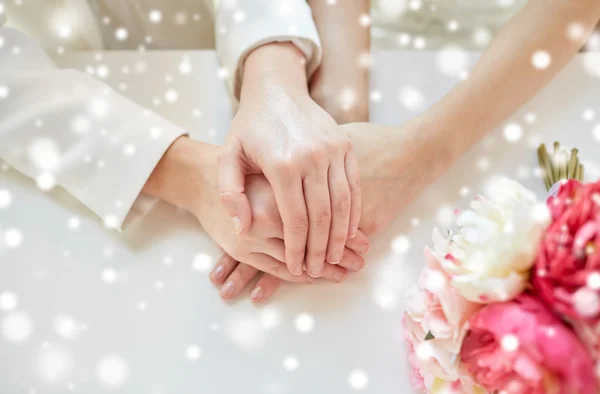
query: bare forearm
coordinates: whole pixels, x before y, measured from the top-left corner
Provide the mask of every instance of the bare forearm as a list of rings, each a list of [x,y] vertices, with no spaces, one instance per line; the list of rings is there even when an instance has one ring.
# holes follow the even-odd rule
[[[171,145],[157,165],[144,186],[143,191],[148,194],[196,214],[197,209],[208,189],[211,185],[215,176],[213,167],[216,160],[216,148],[210,145],[194,141],[186,137],[180,137]]]
[[[311,7],[320,38],[323,51],[322,63],[312,82],[311,93],[314,99],[336,118],[337,122],[366,121],[368,116],[368,103],[370,48],[370,0],[362,0],[342,1],[332,4],[322,0],[307,0]]]
[[[265,81],[273,82],[268,85],[276,85],[286,90],[308,95],[308,86],[306,70],[306,60],[302,52],[289,42],[277,42],[264,45],[251,52],[247,57],[244,63],[244,69],[242,77],[241,92],[241,100],[244,100],[244,96],[252,97],[258,89],[265,87]]]
[[[499,34],[475,66],[466,82],[462,82],[445,97],[424,114],[422,121],[426,124],[422,137],[424,141],[436,142],[429,149],[438,149],[431,157],[439,157],[438,168],[446,167],[468,150],[487,132],[494,129],[548,84],[579,50],[600,17],[600,2],[593,0],[566,1],[560,0],[531,0]],[[549,65],[544,62],[546,53],[550,57]],[[578,29],[581,34],[576,35],[571,34]]]

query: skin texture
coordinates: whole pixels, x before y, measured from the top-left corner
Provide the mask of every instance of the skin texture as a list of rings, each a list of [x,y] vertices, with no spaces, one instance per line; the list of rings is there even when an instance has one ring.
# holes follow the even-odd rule
[[[310,89],[311,97],[335,119],[338,124],[368,121],[370,46],[370,0],[340,1],[332,5],[325,1],[319,0],[308,0],[321,41],[323,52],[321,65],[310,82]]]
[[[310,98],[307,85],[304,56],[292,43],[273,43],[257,48],[247,56],[244,66],[239,108],[234,118],[225,144],[219,156],[219,190],[222,203],[233,219],[235,231],[243,236],[251,229],[252,213],[245,187],[245,176],[255,174],[263,174],[272,186],[284,226],[285,260],[289,271],[295,275],[302,275],[303,269],[314,278],[321,276],[325,261],[337,265],[342,259],[347,238],[355,238],[360,218],[361,196],[357,162],[347,135],[341,131],[332,117]]]
[[[214,146],[190,140],[186,137],[181,137],[172,144],[151,175],[143,190],[147,193],[188,211],[197,217],[210,237],[221,246],[228,255],[253,267],[254,271],[246,267],[237,274],[243,277],[260,270],[282,280],[299,283],[314,283],[315,279],[304,273],[300,275],[292,275],[286,268],[284,261],[283,225],[279,216],[275,216],[272,212],[279,212],[273,195],[262,191],[270,190],[268,181],[263,176],[251,176],[247,178],[246,187],[255,218],[252,228],[243,235],[237,235],[230,224],[228,212],[222,207],[217,187],[216,172],[216,158],[220,149]],[[368,239],[359,231],[356,237],[349,241],[344,252],[344,257],[338,265],[324,264],[322,278],[341,283],[346,278],[347,270],[356,271],[364,266],[364,259],[357,253],[364,253],[368,248]],[[234,296],[242,290],[241,283],[234,277],[231,284],[222,290],[222,296],[227,297]],[[220,274],[215,271],[212,276],[219,278]]]
[[[360,227],[368,236],[385,227],[402,208],[448,168],[488,132],[494,129],[550,82],[556,75],[580,49],[600,18],[600,2],[593,0],[565,1],[560,0],[530,0],[497,36],[472,70],[468,80],[460,83],[443,98],[424,113],[404,125],[394,128],[384,128],[380,126],[355,124],[346,126],[357,149],[372,150],[370,156],[357,151],[363,189],[370,191],[363,198]],[[263,275],[258,280],[253,289],[260,287],[263,294],[272,295],[281,282]],[[550,55],[551,61],[547,68],[540,69],[533,66],[532,58],[537,51],[545,51]],[[425,153],[431,159],[411,168],[410,172],[401,172],[416,158]],[[574,39],[567,33],[574,22],[584,33],[578,38]],[[371,138],[379,132],[386,138],[376,143]],[[396,156],[396,161],[391,162],[386,159],[394,151]],[[254,301],[265,301],[268,297],[250,298]]]

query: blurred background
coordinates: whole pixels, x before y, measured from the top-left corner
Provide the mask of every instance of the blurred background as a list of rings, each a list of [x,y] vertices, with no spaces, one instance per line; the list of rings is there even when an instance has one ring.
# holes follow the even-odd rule
[[[440,49],[450,45],[459,46],[466,50],[480,50],[486,46],[497,31],[525,4],[527,0],[372,0],[372,45],[375,50],[388,49],[402,49],[431,50]]]

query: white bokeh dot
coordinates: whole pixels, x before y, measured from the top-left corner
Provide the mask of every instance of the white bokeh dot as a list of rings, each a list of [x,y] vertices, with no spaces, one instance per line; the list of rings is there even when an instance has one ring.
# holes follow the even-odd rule
[[[15,248],[19,247],[22,243],[24,238],[22,233],[19,229],[13,228],[9,228],[4,232],[3,241],[4,239],[4,244],[9,248]]]
[[[549,53],[545,51],[541,50],[540,51],[536,51],[532,56],[531,60],[533,65],[536,69],[542,70],[548,68],[551,63],[551,57]]]
[[[503,350],[507,352],[512,352],[516,351],[519,347],[519,341],[517,337],[515,335],[511,334],[507,334],[502,337],[500,342],[502,342],[500,344]]]
[[[170,89],[165,92],[165,100],[168,102],[175,102],[178,100],[179,96],[178,92],[177,91],[173,89]]]
[[[201,356],[201,349],[196,345],[190,345],[186,348],[185,353],[185,355],[188,359],[193,361],[198,360]]]
[[[227,331],[231,340],[237,345],[244,349],[249,350],[255,349],[261,346],[265,339],[266,330],[262,326],[259,320],[253,316],[239,316],[227,323]]]
[[[575,41],[579,41],[585,39],[585,28],[583,24],[578,22],[573,22],[568,25],[567,30],[567,35],[571,40]]]
[[[54,319],[53,324],[55,332],[63,339],[68,340],[75,340],[79,336],[80,330],[80,325],[74,318],[67,314],[58,314]]]
[[[160,23],[162,20],[162,13],[160,10],[154,9],[150,11],[148,17],[151,23]]]
[[[536,114],[532,113],[527,113],[524,118],[525,122],[528,124],[532,124],[536,122],[537,118]]]
[[[0,189],[0,209],[6,209],[11,204],[12,200],[12,196],[11,192],[7,189]]]
[[[283,363],[284,369],[287,371],[292,372],[298,369],[299,365],[299,362],[297,358],[293,356],[288,356],[284,358]]]
[[[101,278],[104,283],[111,284],[115,282],[117,278],[117,273],[114,269],[110,268],[106,268],[102,270],[101,274]]]
[[[197,271],[202,272],[207,272],[212,267],[213,263],[211,256],[205,253],[199,253],[194,256],[194,258],[192,264],[192,268]]]
[[[9,314],[2,319],[1,328],[3,337],[8,341],[14,343],[20,343],[26,341],[31,335],[33,331],[33,324],[29,315],[23,312],[18,311]]]
[[[439,224],[445,227],[449,227],[454,221],[455,217],[454,209],[450,206],[447,205],[443,205],[437,210],[436,217]]]
[[[419,89],[413,86],[405,86],[400,90],[399,95],[399,100],[402,105],[406,108],[411,111],[417,111],[423,107],[424,103],[424,98],[422,94]]]
[[[190,74],[192,70],[192,66],[189,60],[190,59],[185,59],[179,64],[178,68],[180,73],[184,75]]]
[[[592,133],[594,138],[598,141],[600,141],[600,123],[599,122],[593,129]]]
[[[45,137],[35,138],[29,145],[27,150],[29,158],[36,168],[42,171],[51,171],[56,169],[60,163],[60,152],[57,144],[52,139]]]
[[[67,379],[73,371],[74,363],[71,353],[65,348],[53,345],[42,348],[37,355],[36,362],[37,372],[41,379],[49,383],[56,383],[61,382]]]
[[[373,297],[375,304],[384,310],[393,310],[399,303],[399,297],[397,293],[391,288],[385,285],[381,285],[376,288],[373,293]]]
[[[594,119],[595,117],[595,113],[592,109],[588,108],[582,112],[582,116],[585,121],[590,121]]]
[[[244,12],[241,10],[237,10],[233,13],[232,17],[235,23],[241,23],[245,21],[246,20],[246,16]]]
[[[123,153],[127,156],[133,156],[136,152],[137,150],[135,146],[131,144],[125,144],[123,148]]]
[[[410,240],[407,236],[403,235],[400,235],[395,237],[392,241],[391,246],[393,252],[397,254],[405,254],[410,250],[411,244]]]
[[[515,123],[509,123],[504,127],[503,134],[506,141],[512,143],[518,142],[522,137],[523,133],[522,127],[519,124]]]
[[[572,296],[572,303],[575,310],[581,317],[586,318],[591,318],[597,315],[600,311],[600,295],[596,291],[591,289],[588,287],[580,287]]]
[[[313,330],[315,325],[314,317],[311,315],[307,313],[300,313],[295,319],[295,326],[297,330],[303,333],[307,333]]]
[[[8,87],[4,85],[0,85],[0,99],[4,99],[8,97],[10,93],[10,91]]]
[[[586,283],[588,288],[592,290],[600,290],[600,272],[593,272],[588,275]],[[0,305],[1,307],[1,303],[0,302]],[[0,300],[1,301],[1,297]]]
[[[69,229],[75,230],[79,228],[81,224],[81,222],[79,218],[75,216],[71,217],[67,220],[67,225]]]
[[[127,39],[129,35],[128,31],[127,29],[123,27],[120,27],[115,30],[115,38],[119,41],[123,41]]]
[[[461,48],[456,46],[449,46],[438,52],[437,59],[438,67],[442,73],[449,76],[458,77],[462,72],[466,70],[467,66],[467,55],[465,51]]]
[[[40,190],[46,191],[50,190],[55,186],[56,182],[55,178],[53,174],[49,172],[41,172],[36,178],[36,184]]]
[[[351,372],[348,380],[350,387],[356,390],[362,390],[366,388],[369,382],[368,374],[363,370],[357,369]]]
[[[125,359],[117,355],[106,355],[100,360],[96,366],[96,377],[101,383],[103,385],[110,388],[116,388],[122,386],[128,378],[129,374],[129,367]]]
[[[18,298],[14,293],[7,291],[3,291],[5,292],[0,293],[0,310],[7,312],[7,311],[11,311],[17,307],[18,303]]]
[[[371,25],[371,18],[369,14],[361,14],[359,18],[359,22],[360,26],[365,27],[367,27]]]
[[[262,326],[265,330],[269,330],[275,328],[281,322],[281,317],[279,311],[273,307],[267,307],[261,310],[259,318]]]

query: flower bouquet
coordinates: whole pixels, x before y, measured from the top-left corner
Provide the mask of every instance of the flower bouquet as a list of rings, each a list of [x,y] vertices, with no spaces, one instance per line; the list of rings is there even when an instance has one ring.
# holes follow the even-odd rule
[[[412,371],[411,377],[413,386],[427,393],[562,394],[598,394],[600,388],[600,182],[583,184],[583,169],[574,150],[567,153],[556,143],[552,154],[543,146],[537,151],[544,181],[551,196],[544,202],[515,181],[504,179],[495,182],[489,199],[479,197],[470,204],[470,209],[456,213],[457,230],[444,236],[436,229],[433,234],[433,247],[425,249],[426,266],[417,285],[409,291],[403,325]]]

